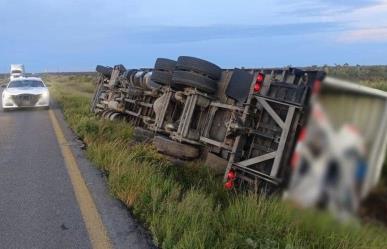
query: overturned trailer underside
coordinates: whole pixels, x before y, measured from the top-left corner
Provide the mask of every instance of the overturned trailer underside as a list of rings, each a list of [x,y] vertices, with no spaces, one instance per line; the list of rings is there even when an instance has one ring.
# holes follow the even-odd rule
[[[112,120],[118,118],[127,120],[136,127],[136,131],[150,138],[161,153],[184,160],[204,159],[208,165],[223,169],[225,185],[228,189],[234,187],[247,188],[256,192],[261,191],[271,192],[284,189],[289,183],[292,171],[291,162],[301,132],[307,125],[316,97],[327,110],[336,126],[348,122],[360,127],[362,133],[366,134],[367,153],[368,165],[367,177],[362,188],[364,197],[379,179],[386,142],[386,93],[337,81],[325,76],[324,72],[316,70],[302,70],[293,68],[255,69],[239,69],[223,70],[209,62],[191,57],[182,56],[176,61],[165,59],[158,59],[153,69],[126,70],[121,64],[113,68],[97,66],[99,73],[95,95],[92,102],[92,111]],[[359,104],[352,107],[359,111],[352,112],[354,118],[343,120],[344,116],[338,112],[336,106],[343,108],[358,95],[365,96],[367,105]],[[372,118],[372,132],[368,131],[365,120]],[[370,117],[365,117],[363,113],[369,113]],[[339,92],[344,93],[338,97]]]

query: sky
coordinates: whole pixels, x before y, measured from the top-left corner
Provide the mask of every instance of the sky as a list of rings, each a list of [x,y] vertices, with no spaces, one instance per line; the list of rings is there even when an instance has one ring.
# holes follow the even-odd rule
[[[209,60],[224,68],[243,67],[254,67],[328,65],[348,63],[366,65],[387,64],[387,0],[295,0],[291,1],[277,0],[95,0],[0,0],[0,72],[8,72],[10,64],[25,64],[27,72],[86,71],[94,71],[96,64],[109,65],[123,64],[128,68],[152,67],[157,57],[176,59],[180,55],[194,56]]]

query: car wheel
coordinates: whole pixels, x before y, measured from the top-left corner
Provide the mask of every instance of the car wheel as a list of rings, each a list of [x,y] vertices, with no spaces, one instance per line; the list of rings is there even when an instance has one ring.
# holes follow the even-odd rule
[[[175,71],[173,75],[172,80],[173,84],[183,86],[192,87],[197,89],[206,93],[211,93],[209,94],[216,92],[217,88],[217,82],[203,75],[198,74],[193,72],[185,71]]]
[[[160,136],[156,136],[153,140],[153,144],[154,144],[158,152],[159,152],[163,154],[177,158],[187,160],[191,160],[199,157],[200,155],[200,150],[196,147],[190,145],[184,144],[177,142],[165,137]]]
[[[221,76],[222,71],[220,67],[208,61],[193,57],[185,56],[180,56],[177,61],[176,68],[182,70],[197,72],[197,73],[206,75],[211,78],[215,80],[219,80]]]

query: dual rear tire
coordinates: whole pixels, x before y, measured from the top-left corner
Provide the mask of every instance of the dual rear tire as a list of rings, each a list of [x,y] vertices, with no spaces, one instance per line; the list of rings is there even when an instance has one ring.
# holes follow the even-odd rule
[[[161,85],[167,86],[171,86],[172,84],[172,76],[176,66],[176,61],[168,59],[162,58],[158,58],[155,63],[153,72],[152,73],[151,80]]]
[[[186,56],[180,56],[177,61],[175,70],[172,79],[172,81],[175,85],[185,87],[190,87],[198,89],[198,90],[206,93],[211,94],[215,93],[217,89],[217,82],[221,76],[221,68],[216,65],[212,63],[198,58]]]
[[[200,91],[211,94],[215,93],[217,89],[217,82],[221,76],[221,68],[210,62],[197,58],[186,56],[180,56],[177,61],[161,58],[157,58],[154,68],[151,79],[158,84],[170,86],[175,89],[179,90],[183,88],[189,87],[198,89]]]

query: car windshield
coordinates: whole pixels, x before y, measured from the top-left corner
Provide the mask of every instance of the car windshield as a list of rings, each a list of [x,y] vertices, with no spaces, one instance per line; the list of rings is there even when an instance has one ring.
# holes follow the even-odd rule
[[[22,71],[20,70],[14,70],[10,73],[22,73]]]
[[[16,88],[33,87],[45,87],[42,81],[34,80],[19,80],[17,81],[11,81],[9,84],[8,88]]]

